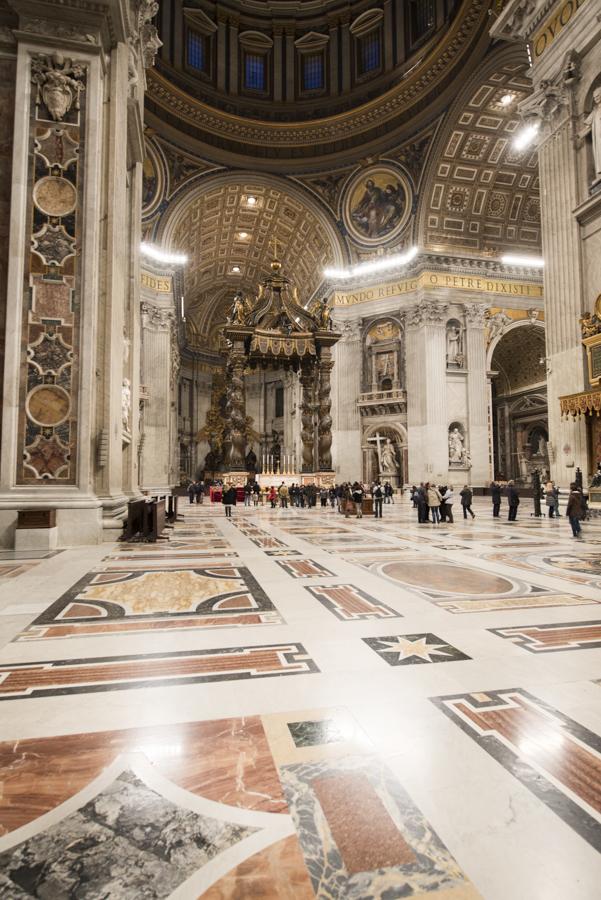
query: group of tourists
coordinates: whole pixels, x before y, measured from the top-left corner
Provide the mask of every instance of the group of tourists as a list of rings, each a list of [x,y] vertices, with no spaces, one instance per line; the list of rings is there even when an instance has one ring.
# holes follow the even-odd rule
[[[394,489],[389,482],[374,481],[370,486],[358,481],[338,484],[329,487],[312,484],[303,485],[292,483],[289,487],[284,481],[278,486],[261,487],[256,481],[248,481],[243,488],[245,506],[270,505],[271,509],[280,508],[315,508],[319,500],[321,508],[335,508],[347,517],[354,515],[362,519],[365,499],[371,497],[373,504],[373,513],[376,518],[382,518],[383,503],[394,503]],[[225,509],[226,518],[232,516],[232,507],[236,505],[238,498],[238,488],[231,484],[225,484],[222,491],[221,502]],[[194,503],[195,485],[200,483],[194,483],[189,487],[190,502]]]
[[[418,524],[430,523],[435,524],[450,524],[454,523],[453,506],[456,498],[453,485],[438,485],[428,482],[423,482],[418,486],[412,486],[410,494],[413,506],[417,510]],[[508,508],[508,521],[516,521],[518,507],[520,502],[519,492],[513,481],[509,481],[505,490]],[[476,516],[472,508],[473,498],[473,492],[469,485],[465,485],[458,494],[464,521],[469,516],[474,520]],[[502,487],[497,482],[493,482],[490,487],[493,510],[493,517],[498,518],[500,514]]]

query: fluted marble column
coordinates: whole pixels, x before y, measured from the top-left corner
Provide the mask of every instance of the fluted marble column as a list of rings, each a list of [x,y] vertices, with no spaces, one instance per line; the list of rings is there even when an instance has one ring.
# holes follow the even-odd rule
[[[357,400],[361,391],[361,372],[362,368],[361,347],[361,323],[359,317],[336,323],[335,330],[342,333],[342,339],[334,346],[333,393],[334,427],[333,436],[333,458],[338,480],[358,479],[362,472],[361,435],[361,423]]]
[[[448,418],[446,408],[446,334],[445,329],[447,305],[428,300],[424,300],[408,312],[406,319],[407,336],[406,347],[408,452],[408,481],[418,483],[423,480],[438,481],[446,480],[448,468]]]
[[[470,475],[470,482],[476,485],[484,485],[492,479],[490,458],[489,411],[489,393],[486,364],[486,348],[484,328],[487,307],[483,304],[471,304],[465,307],[466,332],[467,380],[468,420],[469,437],[468,448],[471,458],[472,469]]]

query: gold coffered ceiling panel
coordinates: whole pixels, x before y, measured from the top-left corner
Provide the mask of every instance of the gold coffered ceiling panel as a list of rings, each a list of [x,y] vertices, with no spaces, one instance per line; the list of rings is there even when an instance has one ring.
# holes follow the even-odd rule
[[[324,213],[284,184],[275,180],[268,184],[259,179],[225,176],[213,180],[184,196],[169,213],[161,231],[161,242],[187,255],[186,278],[186,295],[187,315],[194,318],[196,331],[206,336],[213,331],[217,322],[222,321],[236,291],[252,293],[268,271],[277,244],[277,253],[287,273],[298,287],[301,300],[305,303],[318,288],[323,279],[322,270],[334,260],[343,263],[344,257],[334,224],[327,221]]]
[[[500,252],[510,250],[538,252],[541,245],[539,184],[536,152],[532,147],[520,152],[513,147],[512,141],[521,124],[517,107],[530,94],[531,86],[525,75],[525,65],[511,61],[478,81],[465,100],[453,109],[436,153],[436,166],[429,185],[423,219],[425,240],[430,247]]]

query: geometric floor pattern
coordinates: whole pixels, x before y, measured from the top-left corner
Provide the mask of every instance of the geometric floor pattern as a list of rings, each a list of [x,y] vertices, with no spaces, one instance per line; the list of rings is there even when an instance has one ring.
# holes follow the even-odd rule
[[[534,519],[524,500],[516,524],[492,517],[489,501],[475,498],[476,520],[420,525],[408,500],[385,505],[383,518],[345,519],[332,509],[235,508],[230,523],[221,506],[180,504],[180,520],[158,544],[117,544],[44,554],[2,555],[0,565],[0,898],[134,898],[333,900],[415,897],[450,900],[550,897],[597,900],[601,881],[601,522],[584,522],[584,541],[572,541],[567,520]]]

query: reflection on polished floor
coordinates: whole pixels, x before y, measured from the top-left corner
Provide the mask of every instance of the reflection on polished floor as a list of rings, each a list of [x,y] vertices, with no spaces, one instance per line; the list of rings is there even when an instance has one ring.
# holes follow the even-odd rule
[[[418,526],[409,502],[385,506],[384,519],[344,519],[333,510],[236,509],[231,523],[217,506],[186,506],[167,543],[83,548],[29,560],[1,560],[21,570],[0,581],[0,898],[209,898],[330,898],[340,900],[405,897],[576,900],[598,899],[601,874],[601,523],[585,523],[584,542],[572,541],[567,522],[531,519],[525,502],[515,525],[491,517],[488,502],[477,501],[475,521]]]

